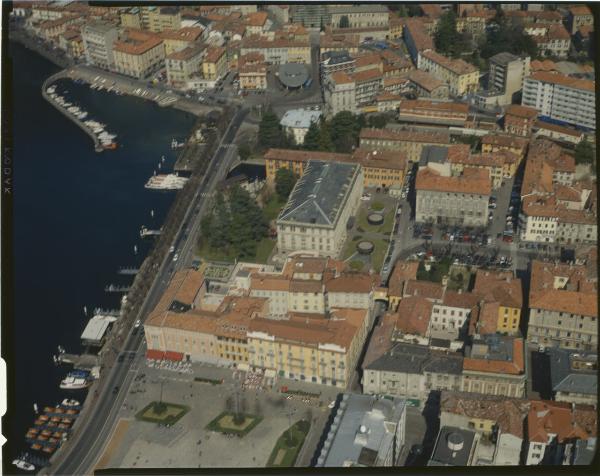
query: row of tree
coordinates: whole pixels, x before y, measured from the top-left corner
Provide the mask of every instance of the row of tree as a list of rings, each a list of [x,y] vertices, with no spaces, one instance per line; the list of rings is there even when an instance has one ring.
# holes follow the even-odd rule
[[[300,145],[296,144],[292,136],[285,133],[277,117],[272,110],[267,110],[263,115],[259,126],[258,139],[259,147],[264,150],[271,147],[284,148],[300,148],[308,150],[336,152],[343,153],[351,152],[358,144],[360,130],[365,127],[383,128],[390,119],[384,114],[366,116],[362,114],[354,114],[348,111],[339,112],[329,120],[323,119],[311,124],[304,139],[304,143]],[[249,148],[245,148],[239,152],[242,157],[250,154]]]
[[[243,189],[238,185],[234,185],[224,193],[221,191],[216,195],[214,205],[211,211],[204,216],[201,223],[201,242],[207,244],[213,249],[221,249],[229,256],[236,256],[240,259],[252,258],[256,255],[257,245],[260,240],[268,235],[268,223],[261,209],[247,191]]]

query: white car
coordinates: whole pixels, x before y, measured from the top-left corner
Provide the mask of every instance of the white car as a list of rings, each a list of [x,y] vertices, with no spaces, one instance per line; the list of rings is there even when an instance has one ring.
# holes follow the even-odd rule
[[[169,253],[173,253],[175,250],[175,248],[173,244],[169,249]]]
[[[333,409],[335,405],[336,401],[335,403],[335,400],[333,401],[328,404],[328,408],[331,409]]]
[[[371,195],[369,194],[365,194],[361,196],[361,200],[366,201],[370,200],[371,199]]]
[[[173,257],[173,262],[176,262],[178,259],[178,254],[176,253]]]
[[[137,320],[136,321],[134,325],[135,328],[139,328],[141,324],[141,320],[139,319]]]

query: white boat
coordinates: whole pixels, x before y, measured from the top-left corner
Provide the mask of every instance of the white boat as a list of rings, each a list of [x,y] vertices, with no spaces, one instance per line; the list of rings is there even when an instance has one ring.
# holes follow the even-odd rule
[[[74,399],[64,399],[61,404],[62,406],[69,407],[76,407],[81,405],[80,402]]]
[[[145,185],[145,188],[151,189],[162,190],[175,190],[182,189],[185,185],[188,179],[184,177],[180,177],[174,174],[160,174],[155,176],[151,177]]]
[[[90,386],[92,382],[88,378],[88,374],[84,372],[79,372],[75,371],[70,373],[60,382],[60,388],[66,390],[75,390],[82,389],[86,388]]]
[[[21,459],[16,459],[14,460],[13,460],[12,464],[19,468],[19,469],[27,471],[31,471],[35,470],[35,466],[33,464],[29,463],[28,462]]]

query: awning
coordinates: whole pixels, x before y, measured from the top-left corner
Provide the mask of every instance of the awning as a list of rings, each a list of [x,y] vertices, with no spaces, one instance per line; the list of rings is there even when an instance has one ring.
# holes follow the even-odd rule
[[[265,376],[267,377],[274,378],[276,375],[276,371],[273,369],[266,369],[265,372]]]
[[[247,371],[249,370],[249,365],[244,363],[241,363],[237,365],[238,370]]]
[[[154,349],[148,349],[146,353],[146,357],[149,359],[160,360],[164,359],[165,353],[166,352]]]
[[[182,361],[185,354],[181,353],[172,351],[166,351],[164,357],[166,360],[177,361]]]

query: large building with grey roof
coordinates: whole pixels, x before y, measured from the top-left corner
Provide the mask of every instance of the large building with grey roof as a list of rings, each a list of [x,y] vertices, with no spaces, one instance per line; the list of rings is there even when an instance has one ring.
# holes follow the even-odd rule
[[[397,396],[405,396],[410,398],[425,399],[431,390],[459,390],[461,385],[463,362],[463,356],[458,353],[433,350],[426,346],[402,343],[398,343],[387,353],[365,366],[363,374],[363,393]]]
[[[367,395],[351,394],[344,394],[336,413],[317,461],[317,467],[364,467],[391,466],[395,465],[405,440],[406,412],[406,404],[404,400],[396,398],[392,400]]]
[[[322,256],[338,257],[347,235],[347,223],[351,216],[355,215],[359,205],[364,179],[362,168],[357,164],[315,161],[309,160],[303,174],[294,187],[286,205],[277,219],[278,245],[279,252],[310,251],[316,252]]]
[[[549,359],[550,380],[555,400],[573,403],[578,403],[596,405],[598,400],[597,389],[597,354],[593,353],[578,353],[570,350],[557,348],[550,348],[547,352]]]

